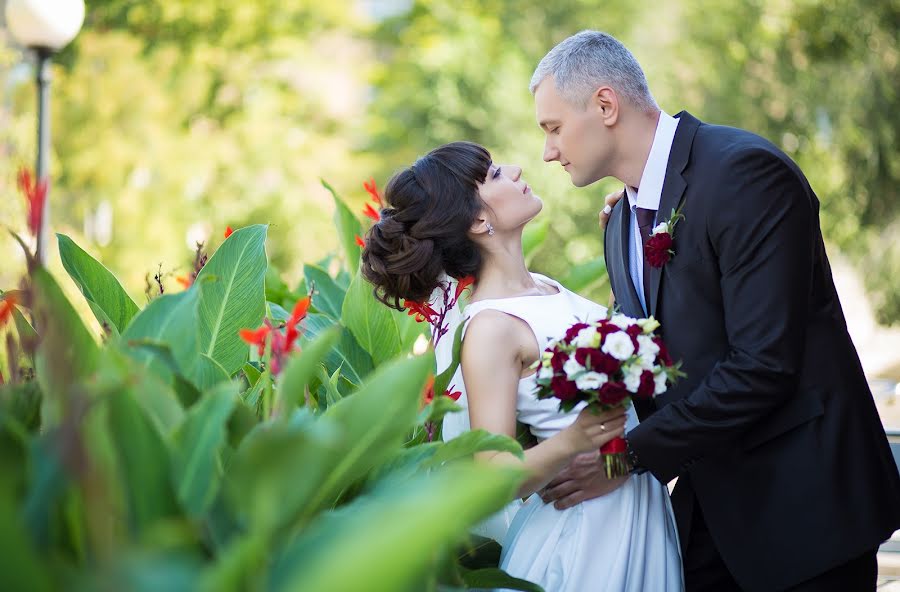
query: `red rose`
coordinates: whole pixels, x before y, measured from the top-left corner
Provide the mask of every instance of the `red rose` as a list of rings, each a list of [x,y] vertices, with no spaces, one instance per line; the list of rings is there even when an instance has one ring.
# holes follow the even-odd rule
[[[628,335],[634,338],[642,334],[643,330],[639,325],[635,324],[629,326],[625,331]]]
[[[600,351],[596,349],[592,348],[577,348],[574,355],[575,360],[580,364],[585,367],[589,367],[588,359],[594,359]]]
[[[607,335],[621,331],[621,328],[614,324],[608,320],[604,320],[606,321],[602,321],[597,331],[601,334],[601,338],[605,338]]]
[[[561,372],[565,363],[567,360],[567,355],[563,352],[558,351],[553,354],[551,361],[551,366],[555,372]]]
[[[601,403],[612,406],[619,405],[623,400],[629,396],[629,394],[623,382],[607,382],[599,389],[599,399]]]
[[[653,267],[659,268],[666,264],[671,259],[671,254],[670,250],[673,245],[673,239],[669,233],[659,233],[650,237],[645,246],[645,253],[647,262]]]
[[[653,342],[658,346],[660,351],[657,356],[658,360],[664,365],[668,366],[672,366],[673,362],[667,349],[662,339],[658,337],[654,337]]]
[[[641,398],[648,398],[652,397],[655,391],[655,387],[654,376],[652,372],[646,369],[641,375],[640,380],[640,384],[638,388],[637,396]]]
[[[577,396],[579,391],[575,383],[561,376],[555,376],[551,381],[551,388],[555,397],[563,401],[567,401],[575,399]]]
[[[597,353],[591,356],[591,369],[597,372],[606,374],[611,377],[620,371],[622,362],[610,355],[598,350],[593,350]]]
[[[570,343],[572,339],[574,339],[581,330],[586,328],[590,326],[585,323],[576,323],[569,328],[565,333],[564,340],[566,343]]]

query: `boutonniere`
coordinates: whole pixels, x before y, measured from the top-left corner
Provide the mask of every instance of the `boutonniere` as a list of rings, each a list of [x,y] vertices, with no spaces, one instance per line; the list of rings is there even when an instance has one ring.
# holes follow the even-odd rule
[[[679,220],[684,219],[684,215],[681,212],[681,206],[676,210],[673,209],[671,215],[668,220],[660,223],[653,228],[650,236],[645,245],[645,256],[649,265],[655,268],[660,268],[667,264],[675,254],[673,248],[675,227]]]

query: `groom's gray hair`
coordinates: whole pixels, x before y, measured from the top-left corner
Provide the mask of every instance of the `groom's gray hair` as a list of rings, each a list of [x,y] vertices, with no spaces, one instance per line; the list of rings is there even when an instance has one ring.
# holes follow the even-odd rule
[[[533,95],[541,82],[552,75],[557,90],[569,102],[584,108],[592,94],[599,86],[608,85],[642,111],[655,111],[659,109],[649,89],[645,74],[633,54],[620,42],[609,34],[586,29],[566,39],[550,50],[540,62],[535,70],[530,83],[530,90]]]

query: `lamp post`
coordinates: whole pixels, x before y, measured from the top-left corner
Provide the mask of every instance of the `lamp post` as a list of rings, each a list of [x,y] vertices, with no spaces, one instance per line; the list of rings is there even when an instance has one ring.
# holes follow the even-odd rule
[[[84,0],[7,0],[5,13],[7,25],[13,37],[18,43],[35,51],[36,57],[36,78],[38,103],[37,148],[35,175],[37,181],[48,177],[47,160],[50,146],[49,107],[49,87],[51,79],[50,63],[53,54],[74,39],[83,24],[85,9]],[[45,201],[41,225],[37,238],[37,260],[43,264],[45,259],[49,213],[49,197],[45,197]]]

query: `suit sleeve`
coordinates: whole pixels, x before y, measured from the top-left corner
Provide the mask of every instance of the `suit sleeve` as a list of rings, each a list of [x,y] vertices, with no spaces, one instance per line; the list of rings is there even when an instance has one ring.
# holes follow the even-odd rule
[[[629,442],[641,464],[666,483],[695,461],[735,443],[755,423],[785,402],[794,393],[802,360],[813,265],[813,234],[817,218],[804,177],[795,167],[765,149],[751,149],[733,156],[723,169],[733,181],[731,189],[724,185],[721,203],[707,221],[709,237],[717,253],[726,332],[729,346],[728,352],[690,395],[661,408],[629,433]]]

